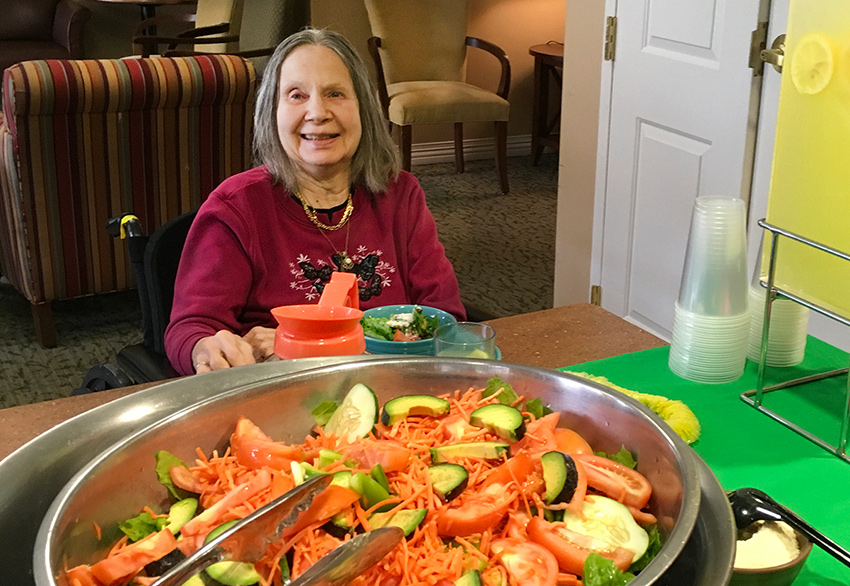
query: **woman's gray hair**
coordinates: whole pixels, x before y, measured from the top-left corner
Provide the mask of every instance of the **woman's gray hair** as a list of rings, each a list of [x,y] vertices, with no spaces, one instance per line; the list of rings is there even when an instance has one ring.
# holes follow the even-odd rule
[[[258,163],[266,166],[275,181],[281,183],[291,192],[298,189],[294,164],[282,148],[277,125],[277,111],[281,67],[286,58],[297,48],[304,45],[324,46],[334,51],[341,59],[350,73],[358,103],[362,130],[361,140],[352,159],[351,174],[353,183],[365,186],[372,194],[386,191],[389,182],[397,176],[400,170],[399,156],[388,130],[386,121],[365,64],[351,45],[342,35],[329,30],[307,28],[291,35],[280,44],[268,61],[258,94],[254,119],[254,155]]]

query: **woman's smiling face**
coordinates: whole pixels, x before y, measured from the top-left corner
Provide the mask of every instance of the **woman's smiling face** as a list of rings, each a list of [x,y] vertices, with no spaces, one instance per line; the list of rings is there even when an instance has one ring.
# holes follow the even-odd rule
[[[362,135],[358,101],[349,71],[340,57],[331,48],[315,45],[304,45],[294,49],[281,65],[277,114],[278,135],[285,152],[300,170],[315,178],[327,177],[342,172],[347,172]]]

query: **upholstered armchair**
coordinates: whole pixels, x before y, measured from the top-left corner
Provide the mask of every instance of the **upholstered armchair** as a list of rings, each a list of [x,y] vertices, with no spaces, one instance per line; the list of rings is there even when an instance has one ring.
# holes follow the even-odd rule
[[[168,220],[197,207],[222,179],[250,167],[255,75],[251,62],[229,54],[196,57],[28,61],[5,70],[4,120],[0,127],[0,246],[3,273],[30,302],[38,341],[47,348],[56,343],[51,308],[52,301],[133,288],[134,280],[122,241],[110,237],[105,228],[108,218],[132,210],[150,233]]]
[[[378,91],[386,115],[391,125],[400,127],[400,147],[403,169],[411,170],[412,125],[453,123],[456,167],[460,174],[464,169],[463,144],[463,123],[493,122],[495,134],[495,156],[501,190],[506,194],[509,190],[507,171],[507,132],[509,116],[510,64],[506,53],[496,45],[478,38],[467,36],[468,2],[463,0],[365,0],[373,36],[368,40],[369,50],[377,69]],[[484,50],[499,61],[500,75],[495,91],[466,83],[466,59],[468,47]]]
[[[83,57],[83,32],[84,26],[90,15],[90,10],[71,0],[4,0],[2,4],[2,16],[0,16],[0,72],[17,62],[38,59],[78,59]]]

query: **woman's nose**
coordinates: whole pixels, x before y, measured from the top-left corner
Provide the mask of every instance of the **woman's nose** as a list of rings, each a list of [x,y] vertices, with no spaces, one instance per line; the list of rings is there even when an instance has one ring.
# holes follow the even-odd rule
[[[324,99],[323,97],[318,96],[316,97],[311,97],[308,102],[306,116],[308,120],[315,121],[319,121],[326,120],[330,114]]]

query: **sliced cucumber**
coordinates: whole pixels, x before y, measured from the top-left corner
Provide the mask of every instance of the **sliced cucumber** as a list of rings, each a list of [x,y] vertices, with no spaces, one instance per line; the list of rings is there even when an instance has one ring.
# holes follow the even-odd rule
[[[578,484],[578,473],[575,462],[571,456],[565,453],[557,451],[545,452],[541,457],[545,487],[544,500],[550,504],[568,502],[572,499]]]
[[[325,433],[341,438],[351,442],[368,435],[378,420],[378,400],[373,390],[364,384],[358,383],[351,388],[340,405],[334,412],[324,427]]]
[[[451,461],[451,459],[462,457],[469,458],[494,459],[500,459],[502,455],[508,452],[510,447],[508,443],[492,442],[465,442],[435,447],[430,449],[432,463],[437,464]]]
[[[385,425],[391,425],[402,419],[412,415],[420,415],[436,417],[447,414],[450,410],[450,403],[444,399],[427,395],[410,395],[395,398],[389,401],[384,405],[381,415],[381,422]]]
[[[209,577],[226,586],[249,586],[260,582],[261,576],[256,570],[253,564],[246,562],[232,561],[216,562],[208,566],[204,570]],[[233,526],[239,520],[233,520],[221,524],[210,531],[204,540],[204,544],[208,543],[223,532]]]
[[[566,529],[603,541],[612,547],[622,547],[634,552],[633,563],[643,556],[649,544],[649,534],[636,523],[628,507],[612,499],[596,495],[587,495],[582,505],[581,515],[565,509],[563,519]]]
[[[482,586],[483,583],[480,572],[477,570],[473,570],[463,575],[454,582],[456,586]]]
[[[428,511],[427,509],[409,509],[399,511],[393,514],[387,513],[375,513],[368,518],[370,526],[374,529],[387,526],[396,526],[403,530],[405,537],[411,536],[415,530],[424,521]]]
[[[458,464],[448,463],[444,463],[428,467],[428,473],[434,493],[444,502],[448,502],[461,494],[468,484],[468,473],[466,469]]]
[[[508,405],[500,404],[491,404],[480,407],[470,414],[470,424],[488,429],[503,439],[510,441],[517,441],[523,438],[527,429],[520,411]]]

